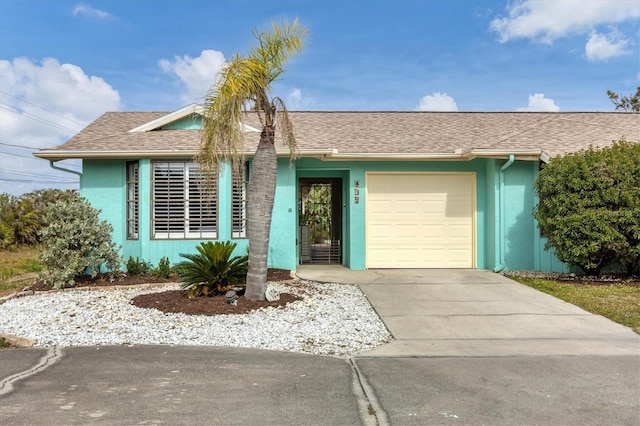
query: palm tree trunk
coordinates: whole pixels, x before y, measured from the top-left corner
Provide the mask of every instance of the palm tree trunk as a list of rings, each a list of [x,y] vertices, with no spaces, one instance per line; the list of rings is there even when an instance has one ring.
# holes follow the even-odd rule
[[[262,131],[259,145],[254,155],[251,175],[248,188],[247,201],[247,229],[249,241],[249,254],[245,296],[248,300],[264,300],[267,281],[268,255],[269,242],[272,214],[275,196],[277,169],[277,157],[275,147],[274,129],[266,126]]]

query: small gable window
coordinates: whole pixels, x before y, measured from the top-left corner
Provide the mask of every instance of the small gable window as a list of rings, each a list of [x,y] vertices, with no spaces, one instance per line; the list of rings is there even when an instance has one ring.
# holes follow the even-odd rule
[[[170,162],[152,162],[152,237],[158,239],[217,239],[217,178],[207,176],[195,162],[172,161]]]
[[[126,171],[126,198],[127,208],[126,212],[127,230],[127,239],[138,239],[139,235],[138,231],[139,229],[139,163],[136,161],[126,163],[127,170]]]

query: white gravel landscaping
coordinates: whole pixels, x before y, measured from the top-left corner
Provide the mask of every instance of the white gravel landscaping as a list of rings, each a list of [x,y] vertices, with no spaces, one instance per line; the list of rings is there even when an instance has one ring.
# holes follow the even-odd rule
[[[128,344],[207,345],[279,350],[345,357],[368,350],[390,341],[391,337],[385,326],[357,286],[344,284],[324,284],[302,281],[296,283],[270,283],[279,292],[296,294],[304,299],[279,308],[263,308],[244,315],[223,315],[213,316],[170,314],[153,309],[138,308],[130,303],[133,297],[142,294],[179,288],[175,285],[157,289],[77,290],[39,294],[11,299],[0,306],[0,331],[36,341],[36,346],[79,346]]]

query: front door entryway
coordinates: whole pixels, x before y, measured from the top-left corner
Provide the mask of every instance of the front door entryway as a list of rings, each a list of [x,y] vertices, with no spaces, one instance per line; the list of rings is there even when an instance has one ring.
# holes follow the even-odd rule
[[[342,195],[342,178],[301,178],[299,182],[299,264],[341,264],[343,247],[342,240],[342,208],[343,204]]]

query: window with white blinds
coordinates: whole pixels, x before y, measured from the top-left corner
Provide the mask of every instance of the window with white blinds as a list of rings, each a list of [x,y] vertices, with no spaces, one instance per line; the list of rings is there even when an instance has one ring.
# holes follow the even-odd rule
[[[152,237],[158,239],[217,238],[217,178],[207,178],[205,174],[196,163],[188,162],[174,161],[170,162],[152,162]]]
[[[245,163],[240,171],[241,172],[234,172],[232,187],[232,238],[247,238],[247,198],[248,176],[248,163]]]
[[[126,198],[127,208],[126,212],[127,232],[127,239],[138,239],[139,235],[138,231],[139,229],[139,164],[136,160],[131,162],[127,162],[126,181]]]

